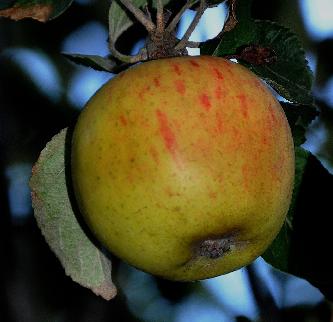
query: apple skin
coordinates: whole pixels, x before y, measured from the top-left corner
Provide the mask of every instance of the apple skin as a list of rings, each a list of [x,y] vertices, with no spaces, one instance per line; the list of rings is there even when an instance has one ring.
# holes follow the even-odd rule
[[[72,176],[75,194],[83,217],[99,241],[116,256],[142,270],[168,279],[187,281],[209,278],[230,272],[248,264],[263,253],[276,236],[284,222],[292,194],[294,175],[294,152],[291,131],[281,106],[263,82],[243,66],[221,58],[206,56],[161,59],[136,65],[107,82],[91,99],[81,114],[74,131],[72,145]]]

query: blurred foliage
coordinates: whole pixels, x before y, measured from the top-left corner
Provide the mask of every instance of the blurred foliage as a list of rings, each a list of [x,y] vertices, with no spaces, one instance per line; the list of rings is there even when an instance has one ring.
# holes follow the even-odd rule
[[[4,18],[0,19],[0,228],[0,249],[5,260],[0,267],[0,321],[11,322],[36,322],[53,321],[70,322],[143,321],[130,306],[129,298],[122,283],[128,276],[127,268],[116,260],[113,260],[115,283],[120,286],[118,295],[114,300],[107,302],[73,282],[65,274],[60,264],[48,247],[40,233],[31,212],[25,220],[17,221],[11,216],[8,198],[8,182],[4,171],[12,164],[23,162],[34,163],[40,152],[51,137],[63,128],[74,124],[79,111],[69,103],[67,95],[72,79],[78,68],[61,55],[64,38],[89,21],[96,21],[107,27],[107,16],[109,1],[92,1],[86,5],[75,2],[61,17],[44,24],[29,19],[16,22]],[[327,283],[332,277],[332,267],[328,267],[329,254],[323,251],[322,245],[331,245],[331,227],[329,220],[331,209],[328,187],[332,185],[332,180],[315,157],[311,157],[305,169],[305,176],[296,210],[295,220],[299,221],[304,229],[297,231],[298,236],[293,243],[293,256],[299,256],[299,266],[294,268],[302,272],[303,276],[321,276],[313,284],[323,289],[328,297],[333,298],[332,290],[333,286]],[[308,38],[302,26],[296,0],[290,1],[276,1],[269,4],[263,0],[255,0],[253,10],[254,18],[274,20],[288,26],[300,35],[307,48],[317,55],[318,68],[315,76],[317,88],[324,88],[333,73],[331,61],[333,44],[333,39],[327,39],[317,44]],[[60,76],[61,96],[58,101],[53,101],[35,85],[29,76],[7,51],[12,48],[25,48],[42,51],[53,63]],[[230,316],[227,307],[222,305],[198,283],[174,283],[151,278],[144,284],[147,292],[155,292],[150,301],[165,301],[170,309],[171,322],[174,309],[194,295],[199,296]],[[333,168],[333,117],[332,106],[323,100],[317,102],[322,115],[312,124],[308,136],[319,128],[324,128],[327,134],[318,148],[317,155],[323,157]],[[277,321],[329,321],[330,312],[328,304],[323,302],[317,306],[284,308],[278,310]],[[126,35],[119,38],[118,45],[122,52],[129,52],[137,40],[143,37],[143,29],[135,26],[126,31]],[[268,307],[257,295],[256,304],[259,312],[262,307]],[[252,276],[253,286],[264,283],[256,276]],[[245,317],[234,317],[234,321],[251,321]],[[147,308],[142,306],[141,312]]]

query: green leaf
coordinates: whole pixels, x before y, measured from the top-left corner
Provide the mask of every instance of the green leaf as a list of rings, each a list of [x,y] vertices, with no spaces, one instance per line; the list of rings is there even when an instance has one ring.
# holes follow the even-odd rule
[[[7,17],[16,20],[27,18],[32,18],[42,22],[46,22],[46,21],[57,17],[69,7],[73,0],[8,0],[4,1],[2,0],[0,4],[0,16]]]
[[[254,40],[255,44],[273,49],[277,58],[276,62],[269,64],[257,66],[251,64],[250,68],[258,75],[274,88],[278,93],[289,101],[301,104],[313,104],[313,98],[311,94],[311,90],[313,81],[313,75],[305,58],[305,53],[296,35],[288,29],[273,22],[267,21],[256,21],[256,36]]]
[[[300,146],[306,141],[305,134],[308,127],[311,123],[319,114],[319,113],[315,106],[311,105],[297,105],[289,103],[284,102],[280,102],[288,119],[289,124],[292,131],[293,138],[295,146]]]
[[[275,62],[261,65],[256,65],[243,61],[240,56],[239,62],[243,64],[267,82],[271,86],[283,97],[292,102],[300,104],[309,105],[313,104],[313,98],[311,94],[311,90],[313,79],[312,73],[305,58],[305,53],[296,35],[287,28],[270,21],[255,21],[250,17],[251,5],[250,1],[240,0],[237,6],[236,15],[238,22],[235,28],[228,32],[225,32],[220,40],[208,41],[201,46],[201,52],[205,54],[223,57],[228,56],[232,56],[238,58],[241,49],[253,45],[271,49],[274,53],[276,58]]]
[[[118,0],[112,0],[111,5],[109,11],[109,31],[110,41],[115,44],[118,38],[129,28],[136,22],[135,18],[120,4]],[[138,8],[142,8],[147,5],[148,5],[149,1],[147,0],[132,0],[133,5]],[[162,0],[164,5],[168,4],[172,0]],[[153,6],[156,7],[156,0],[153,0]]]
[[[115,68],[119,65],[114,60],[96,55],[91,55],[73,54],[63,53],[64,56],[73,62],[84,66],[93,68],[94,69],[99,71],[114,72]]]
[[[237,25],[230,31],[224,33],[221,39],[216,38],[208,41],[202,44],[200,48],[201,50],[201,54],[208,55],[218,56],[222,57],[236,54],[238,49],[246,44],[252,43],[255,37],[256,33],[256,26],[251,16],[251,12],[252,0],[238,0],[235,13],[238,21]]]
[[[63,130],[50,141],[42,152],[38,160],[33,169],[33,174],[30,181],[30,185],[32,192],[32,202],[36,219],[40,229],[52,251],[56,254],[67,274],[76,282],[85,287],[89,288],[95,293],[106,299],[112,299],[116,294],[116,289],[111,280],[111,262],[95,245],[88,237],[80,221],[74,212],[75,205],[72,201],[72,198],[69,172],[70,168],[69,160],[71,136],[70,132],[66,129]]]
[[[276,268],[286,272],[290,271],[289,270],[289,260],[291,249],[291,236],[293,229],[293,221],[296,203],[304,172],[310,153],[302,148],[300,147],[295,147],[295,177],[293,194],[290,207],[284,224],[278,235],[271,245],[262,256],[266,261]]]

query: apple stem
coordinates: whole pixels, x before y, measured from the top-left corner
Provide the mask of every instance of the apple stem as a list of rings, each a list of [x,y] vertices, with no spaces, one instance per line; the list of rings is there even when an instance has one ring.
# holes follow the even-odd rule
[[[175,16],[172,21],[171,21],[166,29],[167,32],[171,32],[175,30],[179,22],[185,11],[191,7],[193,3],[191,2],[193,1],[186,1],[186,2],[182,8],[180,10]]]
[[[229,8],[228,17],[224,24],[223,28],[220,33],[215,37],[217,38],[221,38],[224,34],[225,33],[230,31],[237,25],[238,21],[236,13],[237,0],[229,0]]]
[[[208,239],[201,242],[200,243],[197,247],[197,254],[200,256],[206,257],[212,259],[216,259],[224,256],[227,252],[231,251],[234,246],[234,242],[232,238],[230,236],[229,238],[215,239]]]
[[[156,28],[155,24],[153,23],[151,19],[144,14],[139,8],[135,7],[131,1],[132,0],[119,0],[135,17],[146,29],[149,33],[154,31]]]
[[[142,10],[134,5],[131,0],[118,0],[145,28],[148,32],[148,36],[146,44],[137,55],[125,55],[119,52],[115,47],[115,43],[111,37],[109,46],[112,55],[118,60],[127,64],[132,64],[143,61],[168,57],[172,57],[188,55],[187,48],[199,48],[200,42],[188,41],[191,35],[197,26],[201,18],[205,11],[209,6],[208,0],[201,0],[199,5],[196,9],[196,14],[190,25],[181,39],[176,38],[176,29],[179,22],[185,11],[190,8],[200,0],[188,0],[173,18],[168,25],[168,20],[171,15],[169,11],[165,10],[162,0],[157,0],[156,25],[152,20],[152,18],[147,6]],[[237,23],[236,10],[236,6],[237,0],[229,0],[229,15],[221,32],[218,37],[222,36],[224,32],[229,31],[235,27]]]
[[[131,0],[118,0],[145,28],[148,32],[148,37],[146,45],[138,54],[133,56],[120,53],[115,46],[115,42],[110,38],[110,50],[113,56],[120,61],[131,64],[143,61],[162,58],[188,55],[186,47],[197,48],[201,43],[189,41],[189,38],[193,32],[204,12],[208,6],[206,0],[201,0],[195,16],[192,22],[182,38],[181,40],[176,37],[176,27],[185,11],[187,9],[191,8],[197,1],[187,0],[185,4],[175,16],[169,24],[167,25],[168,20],[171,15],[168,11],[165,11],[162,0],[157,0],[156,25],[152,20],[151,14],[146,6],[144,11],[135,6]]]
[[[156,28],[156,32],[163,33],[164,27],[165,27],[164,20],[164,9],[163,5],[162,0],[157,0],[157,9],[156,22],[157,26]]]

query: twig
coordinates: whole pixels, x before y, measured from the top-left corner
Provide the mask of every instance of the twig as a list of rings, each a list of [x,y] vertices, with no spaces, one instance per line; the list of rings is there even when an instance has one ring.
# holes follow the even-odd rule
[[[152,21],[151,12],[150,12],[148,4],[146,4],[143,9],[144,12],[147,18]]]
[[[130,0],[119,0],[135,17],[146,29],[148,32],[152,32],[156,27],[154,23],[138,8],[134,6]]]
[[[224,33],[227,32],[231,31],[237,24],[238,22],[237,18],[236,13],[237,0],[229,0],[230,3],[229,8],[229,14],[227,19],[223,27],[222,31],[218,34],[216,38],[221,38]]]
[[[199,48],[199,47],[201,43],[201,42],[188,41],[186,44],[186,47],[193,48]]]
[[[162,33],[164,28],[164,10],[162,0],[157,0],[157,10],[156,23],[157,25],[156,30],[158,33]]]
[[[147,60],[148,56],[147,55],[147,50],[144,48],[142,48],[138,54],[134,56],[126,55],[123,54],[118,51],[113,43],[110,43],[110,50],[113,56],[122,62],[130,64],[136,63],[142,61]]]
[[[187,1],[185,4],[176,15],[170,23],[166,29],[166,31],[172,33],[170,32],[174,31],[182,16],[186,10],[190,8],[193,4],[193,1],[189,0],[187,0]]]
[[[198,24],[204,12],[207,7],[206,1],[204,0],[200,0],[200,5],[198,9],[194,18],[189,27],[180,41],[175,47],[176,50],[180,50],[186,47],[189,39],[194,30]]]

